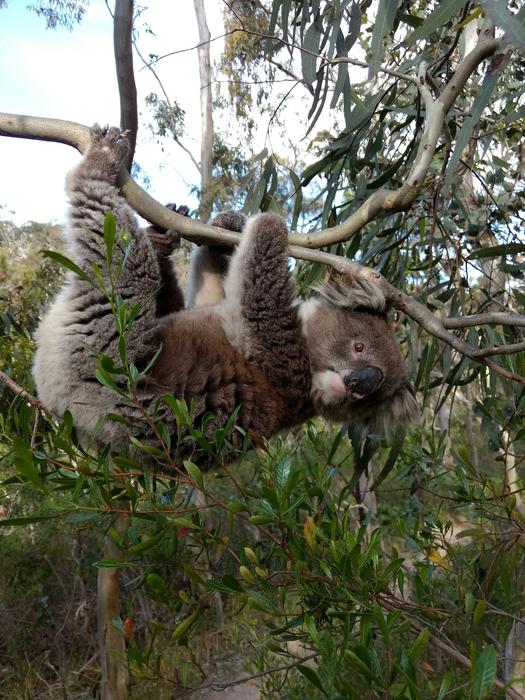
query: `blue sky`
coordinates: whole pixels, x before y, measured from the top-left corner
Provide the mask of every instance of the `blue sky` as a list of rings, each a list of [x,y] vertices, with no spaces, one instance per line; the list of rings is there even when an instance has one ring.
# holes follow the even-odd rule
[[[119,107],[112,46],[112,21],[103,0],[93,0],[82,23],[72,32],[63,29],[46,30],[44,20],[26,10],[26,0],[8,0],[8,6],[0,11],[0,111],[58,118],[84,123],[119,124]],[[30,220],[63,222],[65,213],[64,176],[81,156],[73,149],[64,145],[0,137],[0,216],[20,222]],[[187,157],[175,146],[158,144],[150,132],[143,127],[139,132],[136,159],[151,179],[150,193],[161,201],[196,203],[189,195],[190,186],[198,181],[198,175]],[[144,56],[150,51],[161,53],[192,46],[197,43],[197,31],[192,0],[152,0],[143,16],[157,36],[152,38],[143,32],[141,46]],[[179,101],[187,112],[188,138],[186,142],[198,159],[199,119],[199,77],[195,50],[167,59],[159,65],[159,71],[169,95]],[[140,112],[147,118],[148,114],[143,101],[146,94],[157,89],[149,70],[140,70],[141,65],[137,57],[135,63]],[[209,0],[207,4],[208,20],[212,36],[222,33],[220,0]],[[214,54],[220,53],[221,41],[212,44]]]

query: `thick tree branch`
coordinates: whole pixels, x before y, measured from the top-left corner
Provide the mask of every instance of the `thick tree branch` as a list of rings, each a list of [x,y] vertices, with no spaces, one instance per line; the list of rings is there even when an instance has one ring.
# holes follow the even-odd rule
[[[480,355],[480,350],[467,343],[448,330],[447,323],[452,327],[459,327],[457,319],[441,320],[426,307],[394,287],[378,273],[345,258],[317,250],[312,250],[296,243],[305,242],[306,236],[290,235],[290,256],[305,260],[325,264],[337,272],[370,279],[381,288],[385,297],[393,307],[405,313],[429,333],[471,359],[484,364],[505,378],[525,384],[525,377],[519,376],[490,360]],[[163,206],[143,190],[123,171],[123,193],[130,205],[144,218],[166,229],[176,229],[183,237],[198,243],[218,242],[233,246],[240,240],[240,234],[209,226],[178,214]],[[89,129],[81,124],[57,120],[0,113],[0,135],[55,141],[71,145],[84,152],[89,144]],[[490,314],[491,322],[507,323],[506,319]],[[488,315],[483,313],[481,324],[487,323]],[[487,354],[498,354],[493,345]],[[469,321],[464,325],[473,325],[468,317]],[[332,228],[323,233],[329,233]]]
[[[133,8],[133,0],[116,0],[113,18],[113,35],[115,62],[121,110],[120,123],[121,129],[129,131],[128,139],[130,143],[130,152],[126,164],[126,169],[130,172],[135,150],[138,125],[137,93],[134,76],[132,42]]]

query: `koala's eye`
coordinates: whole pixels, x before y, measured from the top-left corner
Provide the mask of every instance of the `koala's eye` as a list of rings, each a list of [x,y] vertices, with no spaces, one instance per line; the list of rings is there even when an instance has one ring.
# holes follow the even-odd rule
[[[364,348],[364,344],[360,342],[356,342],[354,345],[354,351],[358,353],[359,353],[363,352]]]

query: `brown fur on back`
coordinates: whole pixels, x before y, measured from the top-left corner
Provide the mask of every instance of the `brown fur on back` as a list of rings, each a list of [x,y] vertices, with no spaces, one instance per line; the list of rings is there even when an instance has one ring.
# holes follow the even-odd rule
[[[265,376],[257,367],[249,363],[229,342],[224,332],[218,316],[208,312],[197,313],[193,311],[180,313],[166,318],[161,328],[163,349],[152,371],[152,376],[162,393],[169,393],[195,403],[195,416],[201,416],[208,410],[216,415],[215,425],[223,423],[236,407],[240,405],[239,422],[243,428],[267,437],[275,433],[283,420],[285,409],[284,403],[278,393]],[[173,347],[177,348],[178,361],[174,364],[172,352]]]

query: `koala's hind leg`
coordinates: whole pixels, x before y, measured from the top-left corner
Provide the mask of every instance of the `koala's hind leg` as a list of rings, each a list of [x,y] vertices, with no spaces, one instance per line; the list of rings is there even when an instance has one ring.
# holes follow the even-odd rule
[[[224,279],[227,273],[232,253],[232,248],[217,245],[196,247],[192,252],[186,294],[186,304],[187,308],[219,303],[224,297]],[[217,227],[241,233],[247,220],[242,214],[234,212],[222,212],[210,224]]]
[[[288,232],[284,221],[277,215],[266,213],[252,218],[245,228],[243,238],[232,260],[225,284],[226,297],[225,314],[225,329],[241,352],[263,370],[265,374],[282,395],[287,405],[300,410],[300,404],[309,397],[310,375],[308,355],[297,312],[294,287],[288,265]]]
[[[161,286],[161,279],[156,255],[148,238],[139,228],[135,215],[119,191],[118,177],[121,166],[130,149],[125,135],[117,128],[103,129],[95,125],[91,131],[91,143],[82,161],[68,176],[67,183],[70,205],[68,233],[71,245],[71,254],[76,263],[92,278],[94,264],[101,272],[106,288],[121,296],[128,305],[142,304],[128,338],[129,359],[136,362],[151,355],[158,345],[155,330],[158,323],[155,307],[151,300]],[[87,281],[77,278],[73,282],[71,304],[75,322],[70,331],[77,333],[80,343],[112,356],[117,354],[118,334],[115,327],[111,305],[107,296]],[[115,215],[118,232],[113,257],[113,275],[109,275],[104,238],[104,218],[110,210]],[[116,272],[122,259],[126,259],[119,276]]]
[[[162,285],[156,297],[157,313],[159,317],[178,311],[184,308],[184,296],[177,277],[174,263],[171,257],[173,251],[180,247],[180,234],[172,230],[165,230],[162,232],[154,226],[150,226],[143,230],[151,242],[157,256]]]

